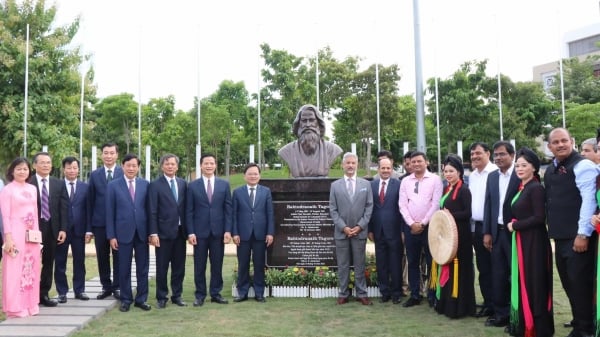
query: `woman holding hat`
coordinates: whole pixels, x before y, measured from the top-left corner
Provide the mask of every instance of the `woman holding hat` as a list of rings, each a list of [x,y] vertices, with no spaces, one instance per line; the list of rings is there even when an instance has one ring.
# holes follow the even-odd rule
[[[523,148],[517,151],[515,168],[517,176],[521,179],[519,191],[512,200],[512,213],[515,218],[506,226],[512,234],[511,303],[510,325],[506,329],[511,335],[520,336],[552,336],[554,332],[553,305],[552,300],[552,257],[551,248],[545,221],[545,192],[540,182],[539,173],[540,161],[536,153],[528,148]]]
[[[436,292],[437,301],[435,307],[437,312],[451,318],[457,318],[474,315],[476,307],[474,284],[474,273],[472,243],[472,239],[470,227],[471,209],[471,192],[463,180],[464,170],[462,161],[457,155],[450,155],[443,161],[443,174],[448,184],[440,201],[440,209],[449,211],[456,223],[458,235],[458,245],[456,257],[451,262],[437,267],[437,271],[432,269],[432,279]]]

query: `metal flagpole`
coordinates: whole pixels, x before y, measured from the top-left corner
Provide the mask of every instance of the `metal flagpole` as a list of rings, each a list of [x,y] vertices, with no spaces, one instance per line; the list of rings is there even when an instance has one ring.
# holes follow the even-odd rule
[[[139,38],[139,42],[138,75],[138,158],[142,158],[141,154],[142,150],[141,145],[141,137],[142,130],[141,111],[142,98],[141,87],[141,73],[142,65],[141,67],[142,51],[142,27],[140,26]]]
[[[196,158],[196,178],[200,177],[200,159],[202,151],[201,140],[201,98],[200,90],[201,86],[200,73],[200,55],[201,51],[200,36],[200,32],[201,30],[199,25],[198,27],[199,33],[197,53],[197,135]]]
[[[81,83],[81,87],[80,108],[80,134],[79,155],[79,161],[81,166],[83,166],[83,131],[84,109],[84,94],[85,76],[86,75],[82,74]]]
[[[416,88],[415,92],[416,100],[416,113],[417,135],[417,150],[425,153],[426,151],[425,131],[424,118],[424,104],[423,89],[422,66],[421,55],[420,32],[420,24],[418,0],[413,0],[414,37],[415,55],[415,79]]]
[[[376,60],[375,68],[376,82],[376,102],[377,124],[377,139],[378,151],[381,151],[381,139],[380,130],[381,132],[380,123],[380,102],[379,81],[379,75],[378,64],[378,60]]]
[[[500,140],[503,140],[503,122],[502,99],[502,88],[501,83],[500,60],[499,36],[499,32],[497,18],[496,14],[494,17],[496,32],[496,49],[498,61],[497,62],[497,76],[498,98],[499,119],[500,125],[499,124],[500,135]]]
[[[25,77],[24,100],[24,138],[23,145],[24,147],[23,156],[27,158],[27,130],[28,108],[28,75],[29,43],[29,24],[27,24],[26,29],[25,64]]]

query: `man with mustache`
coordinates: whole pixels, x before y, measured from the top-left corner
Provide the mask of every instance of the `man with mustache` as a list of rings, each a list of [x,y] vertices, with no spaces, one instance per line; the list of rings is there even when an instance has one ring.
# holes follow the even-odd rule
[[[338,145],[324,140],[323,137],[325,133],[325,121],[316,107],[312,105],[308,104],[300,108],[293,123],[292,131],[299,139],[287,144],[279,150],[279,154],[288,164],[292,177],[327,177],[329,169],[335,158],[341,154],[342,150]]]

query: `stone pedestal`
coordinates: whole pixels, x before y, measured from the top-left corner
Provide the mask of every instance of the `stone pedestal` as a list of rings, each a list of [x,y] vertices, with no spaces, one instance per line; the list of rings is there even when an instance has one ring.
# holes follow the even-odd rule
[[[267,255],[267,266],[272,267],[298,266],[305,267],[326,266],[337,267],[335,252],[335,244],[333,236],[334,226],[329,213],[329,194],[331,183],[337,179],[325,178],[297,178],[293,179],[261,179],[261,184],[270,188],[272,192],[275,216],[275,235],[274,242]]]

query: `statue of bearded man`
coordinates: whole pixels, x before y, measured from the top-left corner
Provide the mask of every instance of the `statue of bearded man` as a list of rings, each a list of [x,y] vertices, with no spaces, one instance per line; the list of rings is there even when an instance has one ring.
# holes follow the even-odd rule
[[[342,153],[342,149],[337,145],[323,139],[325,132],[325,121],[316,107],[312,105],[308,104],[300,108],[293,123],[292,131],[299,139],[290,143],[280,149],[278,153],[287,163],[292,176],[296,178],[301,177],[327,177],[329,170],[335,158]]]

